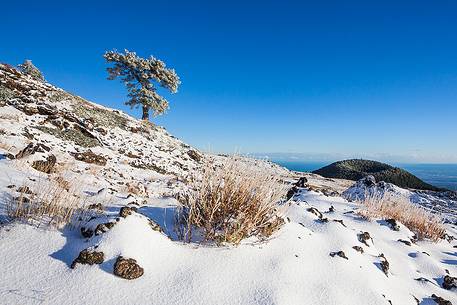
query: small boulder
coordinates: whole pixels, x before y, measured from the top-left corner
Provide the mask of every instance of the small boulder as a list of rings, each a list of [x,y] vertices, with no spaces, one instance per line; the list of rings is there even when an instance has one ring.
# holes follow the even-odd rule
[[[293,186],[293,187],[289,189],[286,195],[286,200],[288,200],[292,198],[293,198],[294,195],[298,192],[298,188],[295,186]]]
[[[331,252],[329,255],[332,257],[338,256],[347,260],[348,260],[348,258],[343,251],[337,251],[335,252]]]
[[[333,219],[334,222],[337,222],[341,224],[342,226],[347,227],[344,223],[342,219]]]
[[[434,294],[432,294],[431,298],[439,305],[452,305],[452,303],[448,300],[443,299],[443,298],[438,296]]]
[[[397,223],[395,219],[386,219],[385,221],[389,224],[390,228],[395,231],[399,231],[400,230],[400,226]]]
[[[367,241],[371,239],[371,237],[369,233],[370,232],[365,232],[358,234],[358,239],[359,241],[367,246],[369,246],[368,242]]]
[[[85,238],[89,238],[93,236],[94,235],[94,231],[91,229],[83,227],[80,228],[81,235]]]
[[[87,163],[94,164],[102,166],[106,166],[107,160],[104,156],[98,155],[94,153],[90,150],[87,151],[82,153],[71,153],[71,154],[76,160],[81,161]]]
[[[191,149],[187,151],[187,155],[193,160],[199,163],[200,161],[201,163],[202,157],[197,151]]]
[[[39,160],[35,161],[32,163],[32,167],[37,170],[43,172],[47,174],[51,173],[57,161],[56,157],[55,156],[51,154],[45,159],[47,160]]]
[[[51,149],[47,146],[41,143],[29,143],[26,147],[16,154],[15,157],[16,159],[20,159],[31,155],[37,152],[41,152],[43,153],[51,151],[49,150]]]
[[[387,277],[388,276],[389,266],[390,268],[389,264],[390,265],[386,258],[385,258],[384,254],[380,254],[379,256],[381,259],[380,265],[381,269],[384,273]]]
[[[457,279],[456,277],[452,277],[448,275],[445,275],[443,279],[443,282],[442,287],[445,289],[449,290],[455,288],[457,288]]]
[[[127,207],[123,207],[120,209],[119,216],[125,218],[138,210],[137,209],[136,207],[131,207],[125,206]]]
[[[363,248],[360,246],[353,246],[352,248],[358,252],[362,253],[363,255],[364,251]]]
[[[104,254],[103,252],[99,252],[88,249],[83,249],[79,254],[77,258],[72,262],[71,267],[73,270],[76,266],[76,264],[86,264],[90,265],[97,264],[102,264],[104,260]]]
[[[396,241],[403,243],[408,246],[410,246],[413,244],[409,241],[401,239],[399,239]]]
[[[144,269],[140,266],[137,263],[135,259],[129,258],[124,258],[121,256],[119,256],[116,261],[114,267],[114,274],[122,278],[130,280],[135,279],[141,277],[144,273]]]
[[[90,204],[88,207],[89,210],[94,210],[98,212],[102,212],[104,209],[102,204],[100,203],[92,203],[94,204]]]
[[[117,222],[106,222],[108,223],[104,223],[97,225],[97,226],[95,230],[95,235],[101,235],[101,234],[106,232],[110,230],[116,223]]]
[[[300,177],[298,181],[294,184],[295,186],[303,188],[304,186],[305,188],[305,186],[308,181],[306,177]]]
[[[314,214],[319,218],[321,219],[323,216],[321,212],[316,208],[315,207],[311,207],[307,209],[307,211]]]

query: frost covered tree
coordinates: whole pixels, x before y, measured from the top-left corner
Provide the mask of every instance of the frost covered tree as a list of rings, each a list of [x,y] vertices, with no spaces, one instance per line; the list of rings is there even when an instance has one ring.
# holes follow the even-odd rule
[[[149,110],[153,109],[153,117],[162,114],[169,108],[168,101],[157,93],[157,85],[167,89],[172,93],[176,93],[181,82],[174,69],[167,68],[164,62],[151,56],[147,59],[137,56],[136,53],[125,50],[123,54],[115,51],[109,51],[104,54],[106,61],[114,65],[107,68],[109,80],[113,80],[119,77],[126,84],[129,99],[125,104],[135,107],[141,106],[143,111],[142,120],[149,120]]]
[[[33,64],[31,60],[25,60],[23,63],[18,65],[19,70],[23,73],[27,75],[30,75],[33,79],[41,81],[44,81],[44,78],[40,70],[35,66]]]

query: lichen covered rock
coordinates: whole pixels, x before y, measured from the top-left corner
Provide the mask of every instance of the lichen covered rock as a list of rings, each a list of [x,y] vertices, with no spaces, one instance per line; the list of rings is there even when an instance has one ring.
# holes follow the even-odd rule
[[[144,274],[144,269],[140,266],[138,265],[136,260],[131,258],[124,258],[121,256],[119,256],[116,261],[114,267],[114,273],[115,275],[128,280],[136,279],[140,277]]]

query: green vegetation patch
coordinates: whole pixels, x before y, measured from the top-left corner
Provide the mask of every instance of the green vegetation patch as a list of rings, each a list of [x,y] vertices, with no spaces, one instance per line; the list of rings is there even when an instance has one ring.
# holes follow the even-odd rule
[[[15,94],[11,89],[0,84],[0,101],[7,101],[15,97]]]
[[[80,146],[88,148],[92,147],[99,146],[99,143],[97,139],[88,136],[83,133],[79,130],[75,129],[62,130],[55,128],[51,128],[43,126],[35,126],[35,128],[41,131],[52,135],[63,140],[71,141]]]
[[[108,128],[113,128],[118,127],[122,129],[126,130],[127,128],[128,119],[121,115],[113,111],[95,107],[84,101],[84,103],[79,103],[74,105],[73,109],[76,115],[82,118],[88,119],[92,119],[96,125],[102,126]]]

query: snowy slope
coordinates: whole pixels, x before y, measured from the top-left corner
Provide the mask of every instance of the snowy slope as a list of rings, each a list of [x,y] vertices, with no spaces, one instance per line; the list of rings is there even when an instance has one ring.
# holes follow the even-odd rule
[[[309,181],[306,187],[298,188],[294,196],[282,208],[286,224],[267,241],[260,241],[254,238],[243,241],[241,245],[220,247],[196,244],[184,244],[177,240],[174,219],[179,202],[173,197],[187,187],[186,179],[198,169],[203,159],[223,160],[224,156],[211,156],[200,152],[170,135],[162,128],[138,121],[120,112],[93,104],[50,85],[37,82],[4,65],[0,67],[0,304],[298,304],[435,304],[432,294],[457,304],[457,290],[442,288],[445,275],[457,277],[457,241],[450,238],[436,243],[412,240],[413,233],[400,224],[400,231],[393,231],[382,219],[364,220],[355,213],[359,206],[339,196],[351,185],[348,181],[306,175]],[[46,186],[66,181],[75,186],[71,191],[88,205],[100,204],[100,211],[78,223],[86,235],[77,227],[56,228],[30,223],[10,222],[5,211],[8,200],[20,194],[19,188],[27,186],[33,194],[47,190]],[[142,269],[142,276],[131,281],[112,275],[119,256],[134,259]],[[298,175],[264,161],[245,159],[253,166],[270,170],[291,183]],[[103,254],[102,263],[92,265],[72,264],[84,248]],[[48,161],[51,154],[57,159],[49,175],[32,167],[36,161]],[[446,229],[449,236],[457,236],[457,226],[447,223]],[[29,144],[34,153],[21,157],[21,152]],[[368,231],[370,240],[360,239]],[[355,246],[363,248],[363,253],[356,250]],[[388,271],[382,271],[388,261]],[[405,194],[411,191],[399,189]],[[89,152],[90,158],[82,157]]]

